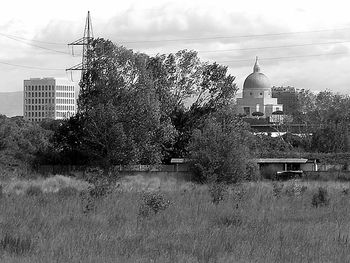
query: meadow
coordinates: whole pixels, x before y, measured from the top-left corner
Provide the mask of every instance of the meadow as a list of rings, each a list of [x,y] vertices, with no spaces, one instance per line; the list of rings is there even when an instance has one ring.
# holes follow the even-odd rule
[[[45,182],[37,183],[12,182],[4,184],[0,201],[0,262],[163,262],[334,262],[350,262],[350,183],[330,182],[304,181],[240,183],[222,191],[191,183],[170,181],[159,183],[159,179],[152,179],[149,183],[145,178],[140,185],[140,177],[134,177],[139,180],[135,183],[130,178],[102,195],[90,197],[87,193],[86,188],[60,183],[61,188],[45,188]],[[314,196],[320,186],[327,190],[327,202],[317,205],[313,204]],[[147,190],[153,190],[154,196],[147,195]],[[213,201],[217,196],[222,197]]]

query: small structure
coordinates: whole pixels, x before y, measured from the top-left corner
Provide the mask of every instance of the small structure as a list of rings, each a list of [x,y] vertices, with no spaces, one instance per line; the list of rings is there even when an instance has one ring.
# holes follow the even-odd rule
[[[272,178],[277,175],[282,175],[283,173],[287,173],[290,175],[294,174],[301,175],[305,171],[317,171],[317,160],[310,160],[302,158],[261,158],[253,160],[259,165],[261,175],[265,178]]]

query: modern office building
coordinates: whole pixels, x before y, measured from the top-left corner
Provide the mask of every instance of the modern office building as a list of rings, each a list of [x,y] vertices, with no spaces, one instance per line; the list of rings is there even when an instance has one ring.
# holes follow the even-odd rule
[[[61,119],[68,118],[76,113],[76,103],[75,88],[76,86],[74,82],[65,79],[53,78],[31,78],[28,80],[24,80],[24,101],[23,105],[24,119],[32,121],[41,121],[44,119]]]

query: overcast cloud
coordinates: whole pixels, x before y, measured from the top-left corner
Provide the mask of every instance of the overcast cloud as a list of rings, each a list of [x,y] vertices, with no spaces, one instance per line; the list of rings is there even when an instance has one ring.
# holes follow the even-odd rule
[[[22,90],[23,80],[32,77],[71,77],[64,69],[79,63],[80,58],[69,55],[69,50],[66,44],[82,37],[87,10],[91,11],[92,20],[95,37],[102,37],[129,48],[152,55],[173,52],[183,49],[196,50],[203,61],[215,61],[228,66],[231,74],[236,76],[237,84],[241,89],[244,79],[252,72],[255,56],[259,56],[262,72],[269,77],[272,85],[288,85],[318,91],[329,89],[335,92],[348,93],[350,78],[348,71],[350,67],[349,53],[350,35],[350,17],[347,13],[346,1],[306,1],[287,2],[283,1],[245,1],[241,3],[221,0],[209,2],[201,1],[131,1],[127,3],[115,1],[58,1],[54,4],[50,1],[35,1],[30,4],[15,0],[0,11],[0,35],[0,53],[0,92]],[[302,32],[307,31],[321,31],[315,32],[269,36],[241,37],[237,36],[258,35],[279,33]],[[19,66],[41,67],[48,70],[23,68]],[[72,75],[75,81],[79,80],[79,73],[75,71]],[[164,41],[164,40],[189,39],[198,40]],[[6,65],[1,63],[9,63],[17,66]],[[79,49],[75,49],[75,54],[79,53]],[[54,49],[59,52],[45,50]],[[30,46],[35,45],[43,48]],[[16,40],[10,37],[15,36]]]

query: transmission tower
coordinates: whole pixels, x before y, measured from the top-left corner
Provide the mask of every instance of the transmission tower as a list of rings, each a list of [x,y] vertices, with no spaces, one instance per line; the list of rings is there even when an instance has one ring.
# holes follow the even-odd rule
[[[91,63],[91,55],[90,57],[91,44],[93,40],[93,35],[92,24],[90,15],[90,11],[88,11],[85,24],[84,35],[83,37],[73,42],[68,44],[68,46],[71,46],[73,55],[74,55],[74,52],[73,47],[76,46],[83,46],[82,62],[70,68],[66,69],[66,71],[73,71],[80,70],[81,72],[81,80],[84,80],[84,75],[87,70],[90,69]]]

